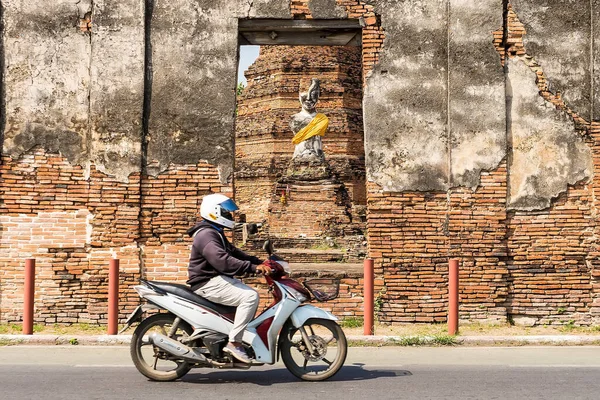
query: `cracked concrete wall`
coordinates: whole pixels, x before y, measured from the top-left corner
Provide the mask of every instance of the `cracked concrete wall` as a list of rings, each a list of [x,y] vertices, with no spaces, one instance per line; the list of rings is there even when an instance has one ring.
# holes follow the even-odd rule
[[[535,73],[519,59],[509,59],[508,64],[508,77],[507,88],[511,99],[510,103],[512,150],[510,166],[510,192],[509,205],[513,208],[523,210],[534,210],[550,206],[552,198],[567,190],[567,185],[576,183],[591,176],[593,168],[590,148],[575,129],[572,118],[564,112],[557,110],[539,95],[539,90],[535,83]]]
[[[25,0],[3,0],[5,29],[4,36],[5,72],[4,84],[5,88],[6,120],[2,153],[16,157],[36,146],[41,146],[50,151],[58,151],[72,162],[86,162],[88,147],[89,93],[90,81],[90,36],[79,29],[79,11],[76,0],[58,0],[41,4]]]
[[[118,180],[123,181],[132,173],[139,172],[141,165],[142,117],[144,94],[144,0],[94,0],[93,15],[91,59],[90,127],[91,131],[91,159],[100,170],[108,174],[116,176]]]
[[[237,20],[223,1],[177,1],[169,2],[156,0],[154,6],[151,23],[152,71],[152,95],[148,134],[148,172],[154,174],[167,169],[170,164],[187,164],[205,160],[219,167],[222,181],[228,181],[232,170],[237,48]]]
[[[448,57],[447,48],[447,3],[443,0],[421,1],[372,1],[376,13],[380,14],[385,33],[385,39],[379,62],[368,78],[363,99],[363,107],[365,131],[365,152],[368,179],[382,186],[385,191],[428,190],[444,190],[449,187],[448,166],[448,149],[446,124],[448,115],[447,76]]]
[[[586,120],[590,122],[591,114],[591,56],[590,52],[591,44],[591,33],[590,0],[511,0],[513,9],[525,27],[527,33],[524,37],[524,44],[528,55],[533,57],[538,64],[543,68],[548,81],[550,91],[554,93],[560,91],[567,105]]]
[[[530,70],[526,73],[513,65],[509,77],[505,75],[499,54],[493,49],[494,31],[503,30],[503,1],[495,0],[475,3],[464,0],[430,0],[393,2],[382,0],[370,2],[380,15],[386,36],[379,63],[368,78],[364,99],[366,161],[369,180],[381,186],[384,191],[444,191],[451,187],[464,186],[474,189],[480,184],[480,171],[495,169],[509,151],[508,133],[515,144],[509,169],[511,190],[508,208],[529,210],[546,208],[552,199],[566,190],[568,185],[592,177],[591,153],[576,130],[574,120],[541,97],[536,86],[536,74]],[[592,11],[597,12],[598,1],[571,0],[567,2],[547,0],[541,5],[537,1],[513,1],[515,11],[526,28],[525,43],[527,54],[535,59],[544,71],[550,90],[559,91],[570,109],[590,122],[597,83],[592,85],[592,46],[598,46],[592,39]],[[505,79],[512,79],[513,103],[510,110],[506,110]]]
[[[491,31],[502,27],[501,0],[483,0],[476,2],[468,0],[450,0],[449,28],[450,32],[449,43],[449,114],[451,173],[451,186],[465,186],[474,189],[479,185],[481,171],[494,169],[506,155],[506,130],[504,80],[504,72],[500,65],[500,57],[491,44],[492,39]]]

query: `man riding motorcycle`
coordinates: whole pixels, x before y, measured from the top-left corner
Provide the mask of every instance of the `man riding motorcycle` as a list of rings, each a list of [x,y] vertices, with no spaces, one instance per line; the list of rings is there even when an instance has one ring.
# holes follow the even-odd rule
[[[239,209],[234,201],[222,194],[210,194],[203,198],[200,209],[200,216],[204,219],[188,231],[189,236],[194,237],[188,269],[188,279],[187,283],[195,293],[213,302],[229,306],[237,307],[232,329],[229,336],[229,342],[223,349],[241,362],[250,363],[251,361],[241,343],[243,333],[248,323],[255,315],[259,302],[259,295],[255,290],[234,277],[252,273],[261,273],[267,275],[271,273],[270,260],[263,261],[256,257],[247,254],[233,246],[224,235],[224,229],[233,229],[235,224],[233,214]]]

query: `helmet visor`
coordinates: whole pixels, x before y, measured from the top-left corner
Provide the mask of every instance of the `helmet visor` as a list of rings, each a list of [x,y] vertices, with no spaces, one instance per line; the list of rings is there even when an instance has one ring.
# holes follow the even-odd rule
[[[230,199],[229,199],[221,203],[220,202],[221,212],[221,216],[231,221],[233,221],[233,213],[238,210],[238,208],[234,201]]]
[[[236,211],[239,209],[233,200],[229,199],[221,203],[220,204],[221,208],[225,210],[225,211],[232,212]]]

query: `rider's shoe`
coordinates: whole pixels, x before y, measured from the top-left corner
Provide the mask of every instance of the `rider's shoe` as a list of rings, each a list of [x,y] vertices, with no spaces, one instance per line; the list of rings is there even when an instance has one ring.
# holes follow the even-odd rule
[[[246,363],[251,363],[251,360],[242,346],[237,346],[230,342],[223,348],[223,351],[228,353],[230,354],[236,359],[241,362]]]

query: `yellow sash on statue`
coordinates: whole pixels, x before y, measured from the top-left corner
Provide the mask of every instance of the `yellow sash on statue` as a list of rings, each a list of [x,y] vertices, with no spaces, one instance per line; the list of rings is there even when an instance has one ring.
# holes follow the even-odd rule
[[[323,137],[328,127],[329,120],[324,114],[318,113],[311,121],[308,125],[303,128],[293,137],[292,142],[296,145],[312,137],[318,135]]]

